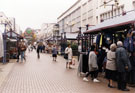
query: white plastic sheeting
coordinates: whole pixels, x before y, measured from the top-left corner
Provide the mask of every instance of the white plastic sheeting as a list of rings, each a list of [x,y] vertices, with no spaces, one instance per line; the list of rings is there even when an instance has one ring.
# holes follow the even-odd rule
[[[70,40],[75,39],[76,40],[77,39],[78,33],[66,33],[66,38],[67,40],[70,39],[68,40],[72,39]]]
[[[3,36],[1,31],[0,33],[0,57],[3,57],[4,56],[4,52],[3,43]]]

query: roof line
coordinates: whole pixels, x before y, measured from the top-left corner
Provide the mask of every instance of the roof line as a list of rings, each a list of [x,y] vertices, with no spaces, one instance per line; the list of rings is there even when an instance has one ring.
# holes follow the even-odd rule
[[[113,25],[107,26],[108,27],[103,27],[91,30],[89,30],[85,32],[84,33],[84,34],[88,34],[99,31],[107,29],[116,27],[125,25],[134,23],[135,21],[133,20],[131,21],[125,22]]]
[[[66,13],[72,8],[80,2],[82,0],[79,0],[77,1],[69,8],[56,19],[58,19],[64,15]]]

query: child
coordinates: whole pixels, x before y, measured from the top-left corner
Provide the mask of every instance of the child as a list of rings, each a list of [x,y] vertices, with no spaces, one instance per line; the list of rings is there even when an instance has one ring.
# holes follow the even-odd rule
[[[75,65],[76,60],[73,56],[72,59],[72,65]]]

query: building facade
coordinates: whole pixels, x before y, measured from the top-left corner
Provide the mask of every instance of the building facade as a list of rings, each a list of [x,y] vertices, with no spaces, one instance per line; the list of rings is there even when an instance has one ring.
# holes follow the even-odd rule
[[[135,9],[135,0],[79,0],[74,4],[66,11],[57,18],[59,26],[59,29],[60,33],[69,32],[75,32],[79,30],[78,28],[80,27],[85,28],[87,24],[89,27],[94,26],[102,22],[102,21],[107,20],[111,18],[121,16],[126,12],[131,11]]]
[[[109,18],[115,17],[122,16],[122,14],[127,12],[132,11],[135,9],[135,0],[99,0],[98,3],[98,7],[96,16],[100,19],[98,19],[98,23],[99,23],[104,20],[111,19]],[[106,1],[106,4],[104,4],[104,1]]]
[[[5,29],[5,23],[6,25],[6,31],[10,31],[10,29],[12,25],[10,21],[6,15],[2,12],[0,12],[0,24],[2,28],[3,29],[1,29],[3,33]]]
[[[41,30],[38,34],[38,38],[41,39],[47,40],[54,37],[55,36],[59,36],[59,33],[58,24],[54,23],[43,23],[41,27]]]

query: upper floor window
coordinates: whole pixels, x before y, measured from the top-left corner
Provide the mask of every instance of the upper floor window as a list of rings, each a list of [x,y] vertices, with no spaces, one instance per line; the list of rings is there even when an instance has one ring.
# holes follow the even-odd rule
[[[133,7],[135,10],[135,1],[133,1]]]

